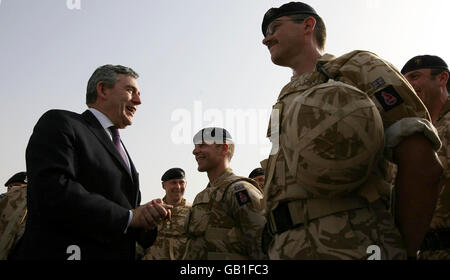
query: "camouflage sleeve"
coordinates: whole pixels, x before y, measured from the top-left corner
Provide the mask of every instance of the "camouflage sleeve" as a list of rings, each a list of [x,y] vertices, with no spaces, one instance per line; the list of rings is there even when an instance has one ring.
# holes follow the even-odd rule
[[[23,234],[25,226],[25,220],[27,211],[26,202],[26,187],[13,187],[6,195],[5,197],[0,200],[0,260],[4,260],[7,259],[9,253]]]
[[[246,245],[249,258],[252,259],[258,259],[260,260],[265,258],[261,248],[261,237],[265,222],[265,218],[263,215],[263,210],[261,206],[262,194],[258,189],[249,183],[244,181],[240,181],[230,186],[226,194],[226,201],[228,201],[232,213],[233,219],[235,219],[240,226],[242,244]]]
[[[429,139],[432,144],[434,150],[437,151],[441,148],[442,145],[436,129],[430,122],[420,118],[405,118],[400,120],[393,124],[385,130],[386,148],[394,148],[401,142],[404,137],[411,135],[415,133],[422,133],[425,137]]]
[[[450,165],[450,151],[449,147],[450,131],[450,113],[447,113],[444,117],[437,122],[436,127],[438,131],[440,138],[442,142],[442,148],[439,150],[438,155],[444,169],[444,173],[441,179],[441,188],[438,201],[434,213],[430,226],[430,228],[436,229],[437,228],[450,228]]]
[[[447,114],[444,118],[443,122],[445,122],[441,125],[438,123],[436,126],[437,131],[438,129],[438,133],[442,142],[442,146],[438,153],[439,158],[445,170],[447,176],[450,178],[450,176],[447,175],[450,171],[449,165],[450,161],[449,162],[450,156],[450,151],[448,148],[449,143],[448,139],[450,139],[450,114]]]
[[[337,79],[350,83],[367,93],[377,107],[383,120],[384,128],[390,133],[386,133],[387,142],[395,145],[399,143],[403,137],[416,133],[423,133],[432,143],[435,148],[440,147],[440,142],[436,141],[438,138],[436,131],[430,121],[430,116],[424,105],[416,94],[411,86],[399,71],[391,64],[372,53],[363,51],[359,51],[342,56],[347,60],[339,70]],[[409,118],[405,122],[403,118]],[[393,124],[397,125],[390,129]]]

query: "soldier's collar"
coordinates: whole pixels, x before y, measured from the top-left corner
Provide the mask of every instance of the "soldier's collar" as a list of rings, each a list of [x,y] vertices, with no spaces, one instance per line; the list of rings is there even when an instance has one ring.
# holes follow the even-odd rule
[[[318,80],[320,73],[315,70],[314,72],[306,72],[299,76],[293,76],[288,84],[284,86],[279,95],[277,100],[279,101],[289,95],[293,93],[295,93],[302,90],[305,90],[317,84],[323,83],[323,81],[319,79]]]
[[[180,204],[177,206],[183,206],[187,203],[186,202],[185,198],[182,198],[182,200]],[[165,195],[162,199],[162,201],[166,204],[168,204],[166,198],[166,197]]]
[[[186,204],[186,199],[184,198],[182,198],[182,200],[180,204],[178,205],[181,206],[185,206]]]
[[[326,63],[335,59],[337,58],[335,56],[331,54],[326,53],[318,59],[318,63],[322,64],[322,65]]]
[[[221,175],[212,182],[210,182],[210,186],[212,187],[216,187],[218,184],[220,182],[226,177],[232,174],[233,174],[232,169],[230,168],[226,168],[221,174]]]
[[[440,112],[438,119],[438,121],[447,113],[450,111],[450,94],[447,99],[447,101],[444,105]]]

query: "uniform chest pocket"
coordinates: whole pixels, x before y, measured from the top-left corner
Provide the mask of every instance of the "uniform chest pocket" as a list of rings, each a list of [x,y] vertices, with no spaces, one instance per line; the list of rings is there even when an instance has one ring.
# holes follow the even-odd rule
[[[210,212],[210,203],[207,201],[198,201],[193,204],[191,209],[187,216],[186,215],[185,226],[186,230],[189,235],[199,236],[205,233],[206,229],[208,225]]]

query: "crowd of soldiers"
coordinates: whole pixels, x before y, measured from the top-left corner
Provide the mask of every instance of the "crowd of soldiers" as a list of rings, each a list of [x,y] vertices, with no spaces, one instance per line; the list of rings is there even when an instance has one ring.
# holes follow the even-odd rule
[[[282,89],[272,112],[267,136],[272,142],[271,155],[246,177],[234,175],[230,163],[236,149],[231,134],[223,127],[206,127],[195,134],[193,154],[200,172],[206,172],[209,182],[205,189],[197,194],[192,204],[185,200],[186,174],[182,168],[171,168],[161,176],[165,197],[160,201],[150,202],[162,217],[143,215],[143,224],[156,222],[156,239],[145,247],[136,243],[136,260],[192,260],[367,259],[370,245],[379,247],[381,259],[450,259],[450,225],[449,154],[447,150],[450,133],[449,69],[444,60],[434,55],[419,55],[409,60],[400,71],[388,62],[367,51],[354,51],[339,57],[324,53],[326,30],[323,21],[311,6],[300,2],[291,2],[267,11],[262,21],[263,44],[267,46],[274,64],[291,68],[294,74],[290,82]],[[13,176],[5,185],[12,188],[0,199],[0,259],[7,259],[23,234],[27,219],[26,192],[27,179],[25,171]],[[133,215],[140,214],[133,210],[127,225],[134,225]]]

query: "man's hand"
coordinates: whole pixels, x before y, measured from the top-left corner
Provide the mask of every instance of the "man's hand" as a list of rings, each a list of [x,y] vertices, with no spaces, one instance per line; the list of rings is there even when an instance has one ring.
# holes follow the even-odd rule
[[[145,228],[150,230],[156,227],[158,223],[165,219],[171,219],[171,213],[170,209],[174,207],[163,203],[161,199],[155,199],[137,208],[132,210],[133,214],[132,221],[131,219],[130,227],[139,228]]]

